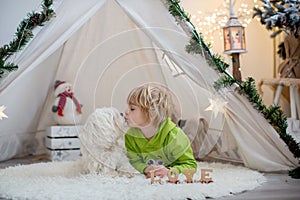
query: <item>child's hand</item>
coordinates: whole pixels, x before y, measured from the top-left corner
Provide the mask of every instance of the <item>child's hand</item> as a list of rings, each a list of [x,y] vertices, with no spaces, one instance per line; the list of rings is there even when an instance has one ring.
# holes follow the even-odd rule
[[[146,176],[146,178],[150,178],[151,177],[151,173],[149,172],[154,171],[154,176],[160,176],[158,177],[162,178],[168,174],[169,171],[170,170],[162,165],[150,165],[144,169],[144,172]]]
[[[149,178],[151,177],[150,171],[154,171],[156,169],[154,168],[158,166],[152,165],[150,165],[144,169],[144,173],[148,179]]]
[[[154,176],[160,176],[158,177],[163,178],[165,175],[166,177],[169,171],[169,169],[162,165],[163,166],[157,166],[160,167],[156,169],[158,170],[155,170]]]

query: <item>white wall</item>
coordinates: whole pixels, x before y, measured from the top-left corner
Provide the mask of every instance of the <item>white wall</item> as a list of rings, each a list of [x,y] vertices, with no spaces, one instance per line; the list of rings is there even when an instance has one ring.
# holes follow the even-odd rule
[[[273,58],[274,53],[273,48],[273,41],[270,37],[270,32],[267,32],[264,26],[263,26],[254,19],[246,29],[246,44],[248,53],[242,54],[240,58],[242,73],[242,77],[245,78],[251,76],[258,82],[263,78],[273,78],[274,68]],[[27,13],[36,10],[41,10],[40,4],[43,1],[39,0],[0,0],[0,25],[1,29],[0,36],[0,46],[6,44],[13,39],[14,34],[21,20],[25,18]],[[212,0],[208,1],[200,0],[197,1],[193,0],[182,0],[181,2],[186,11],[191,14],[196,14],[198,10],[207,11],[212,11],[222,3],[222,0]],[[230,59],[225,55],[223,53],[223,41],[220,40],[216,40],[212,48],[214,52],[224,56],[226,62],[230,63]],[[267,86],[263,87],[264,95],[263,97],[266,104],[271,104],[273,97],[273,93]],[[253,0],[236,0],[251,4]]]

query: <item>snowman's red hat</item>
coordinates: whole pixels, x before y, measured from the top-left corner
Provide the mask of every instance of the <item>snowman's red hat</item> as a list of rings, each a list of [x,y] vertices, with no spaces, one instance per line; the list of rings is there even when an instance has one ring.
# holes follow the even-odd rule
[[[66,87],[71,87],[71,84],[70,84],[65,81],[56,80],[55,85],[54,83],[55,95],[56,96],[61,93],[65,91]]]
[[[54,89],[57,89],[58,86],[67,82],[64,81],[56,80],[54,87]]]

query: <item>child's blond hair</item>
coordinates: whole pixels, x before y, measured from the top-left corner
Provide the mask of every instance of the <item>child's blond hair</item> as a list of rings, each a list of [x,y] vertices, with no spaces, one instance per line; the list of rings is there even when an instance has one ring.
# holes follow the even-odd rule
[[[134,105],[138,106],[145,115],[147,119],[152,121],[153,125],[158,126],[169,117],[171,118],[174,123],[177,123],[177,116],[178,116],[175,104],[173,99],[173,95],[169,89],[159,84],[155,83],[148,83],[135,88],[129,93],[127,100],[128,105]]]

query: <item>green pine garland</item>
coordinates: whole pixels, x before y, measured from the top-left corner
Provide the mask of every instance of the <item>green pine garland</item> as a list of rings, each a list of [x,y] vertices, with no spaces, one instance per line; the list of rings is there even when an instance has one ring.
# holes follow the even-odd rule
[[[215,55],[210,51],[209,45],[206,44],[200,34],[197,33],[194,26],[190,20],[189,15],[185,13],[184,9],[180,5],[180,0],[168,0],[169,8],[169,12],[178,20],[188,24],[194,28],[191,31],[192,36],[190,42],[186,47],[186,51],[189,53],[193,53],[202,55],[204,51],[204,58],[208,61],[209,65],[222,74],[221,78],[214,83],[214,88],[218,90],[225,87],[229,87],[233,85],[237,85],[239,93],[247,97],[252,104],[254,108],[258,110],[267,120],[274,128],[278,133],[283,141],[288,145],[289,149],[294,155],[296,158],[300,158],[300,144],[295,141],[291,136],[286,133],[287,125],[287,119],[282,110],[276,105],[272,105],[268,108],[264,105],[262,99],[258,93],[256,89],[255,82],[253,78],[249,78],[243,82],[239,82],[233,77],[227,73],[228,64],[224,62],[221,56]],[[297,174],[300,170],[297,169],[290,172],[290,175],[294,175],[292,177],[296,178],[300,174]]]
[[[34,12],[27,14],[28,18],[25,19],[21,21],[19,25],[15,34],[15,38],[8,44],[5,45],[0,48],[0,80],[4,75],[6,73],[11,72],[15,70],[19,67],[15,64],[11,62],[6,62],[8,58],[14,54],[15,53],[19,51],[32,39],[33,35],[32,31],[35,27],[40,26],[42,26],[48,21],[55,15],[55,12],[50,8],[53,2],[52,0],[44,0],[43,4],[42,5],[43,10],[39,13]]]
[[[255,83],[253,78],[249,78],[244,82],[242,83],[243,89],[244,90],[240,90],[248,99],[256,109],[262,113],[265,118],[274,128],[278,133],[279,134],[281,139],[288,145],[289,149],[294,155],[296,158],[300,158],[300,154],[299,143],[297,143],[294,139],[294,138],[287,134],[286,135],[287,123],[287,119],[285,115],[281,109],[276,105],[272,105],[268,108],[264,105],[260,95],[258,93],[255,87]]]

